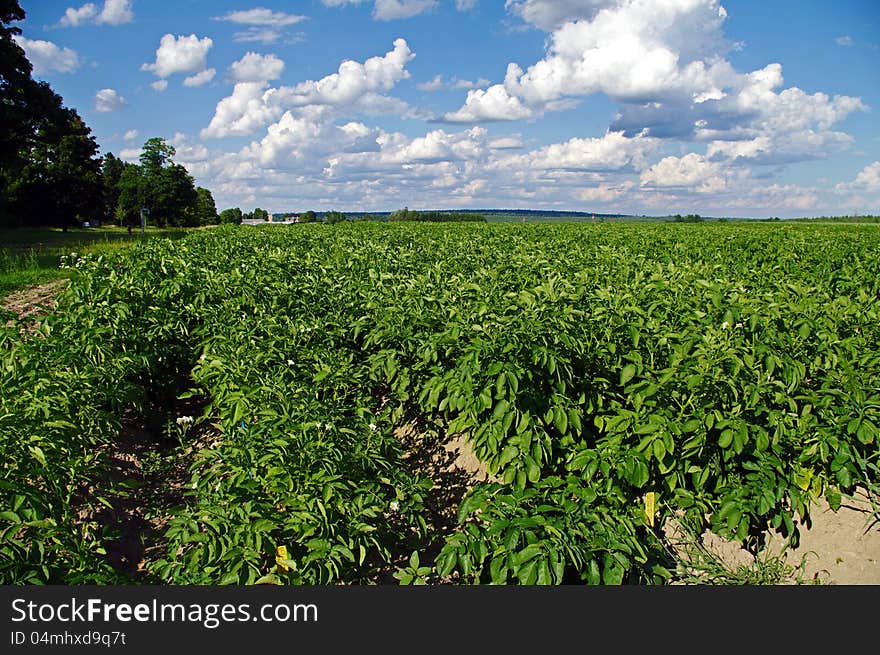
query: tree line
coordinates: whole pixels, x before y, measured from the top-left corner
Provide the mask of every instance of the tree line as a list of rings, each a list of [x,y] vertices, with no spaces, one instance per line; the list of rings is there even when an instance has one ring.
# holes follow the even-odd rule
[[[196,185],[184,167],[173,162],[174,148],[160,138],[150,138],[144,145],[139,164],[125,162],[109,153],[102,157],[96,139],[76,110],[65,106],[62,97],[53,91],[48,83],[32,79],[33,68],[24,51],[12,37],[22,33],[12,22],[24,20],[25,13],[17,0],[0,0],[0,161],[0,228],[56,226],[64,229],[89,222],[117,222],[122,225],[139,225],[141,208],[148,208],[150,224],[162,226],[195,226],[216,223],[219,219],[211,192]]]
[[[122,161],[109,152],[104,159],[102,170],[104,205],[105,215],[111,216],[121,225],[139,225],[141,208],[149,209],[149,223],[162,227],[193,227],[216,224],[220,220],[212,194],[209,190],[195,185],[192,177],[182,165],[174,163],[175,148],[161,138],[155,137],[147,140],[143,147],[139,165]]]
[[[417,211],[408,209],[408,206],[391,213],[388,218],[389,221],[441,222],[486,222],[486,218],[482,214],[465,212]]]

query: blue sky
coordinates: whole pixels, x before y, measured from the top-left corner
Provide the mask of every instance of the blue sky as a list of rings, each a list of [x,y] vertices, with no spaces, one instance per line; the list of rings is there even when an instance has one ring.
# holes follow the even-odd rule
[[[87,120],[103,150],[135,161],[146,138],[161,136],[177,147],[176,159],[214,194],[219,209],[382,211],[400,208],[530,208],[649,214],[697,213],[720,216],[809,216],[880,212],[880,6],[876,0],[494,0],[304,0],[299,2],[203,0],[21,0],[27,15],[19,40],[35,67],[35,77],[46,80]]]

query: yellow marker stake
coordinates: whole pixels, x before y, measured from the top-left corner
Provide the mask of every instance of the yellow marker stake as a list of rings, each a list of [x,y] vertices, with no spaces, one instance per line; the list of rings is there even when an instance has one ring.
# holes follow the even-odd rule
[[[289,572],[289,567],[282,562],[289,559],[288,552],[286,546],[282,545],[277,547],[276,557],[276,561],[278,568],[280,572]]]
[[[652,529],[655,525],[656,503],[656,496],[655,492],[646,492],[644,499],[644,503],[646,522]]]

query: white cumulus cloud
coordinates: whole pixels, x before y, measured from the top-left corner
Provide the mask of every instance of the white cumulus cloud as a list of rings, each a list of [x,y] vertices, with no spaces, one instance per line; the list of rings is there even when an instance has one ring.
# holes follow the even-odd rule
[[[71,73],[78,69],[80,65],[79,55],[72,49],[65,47],[60,47],[51,41],[28,39],[20,35],[13,35],[13,39],[25,52],[33,67],[33,71],[37,76],[55,72],[60,73]]]
[[[282,38],[283,32],[278,29],[271,27],[251,26],[245,30],[234,34],[233,39],[238,42],[248,43],[253,42],[257,42],[266,45],[275,43]]]
[[[626,169],[641,170],[647,166],[646,157],[658,146],[654,139],[640,137],[628,138],[619,132],[610,132],[599,138],[573,138],[565,142],[550,145],[536,150],[518,160],[528,168],[547,170],[591,171],[596,172],[619,171]],[[511,162],[510,160],[501,162],[503,166]]]
[[[76,27],[90,23],[101,25],[119,25],[131,22],[134,18],[131,0],[105,0],[103,7],[99,9],[94,3],[87,3],[78,8],[68,7],[58,24],[64,27]]]
[[[580,19],[592,19],[599,10],[619,4],[613,0],[507,0],[505,5],[508,10],[519,16],[525,21],[547,31],[555,29],[568,22]]]
[[[96,21],[99,24],[119,25],[133,21],[134,15],[131,7],[132,3],[131,0],[105,0],[104,6]]]
[[[432,10],[438,6],[437,0],[374,0],[373,16],[376,20],[387,21],[409,18]],[[330,7],[337,7],[352,4],[362,4],[366,0],[322,0],[324,5]]]
[[[343,61],[336,72],[317,80],[308,80],[291,87],[270,88],[267,81],[237,82],[231,95],[221,100],[209,125],[201,132],[202,138],[215,138],[233,135],[247,135],[279,118],[289,109],[313,106],[357,107],[363,110],[377,112],[402,108],[399,102],[390,101],[379,94],[389,91],[401,80],[410,77],[405,65],[415,57],[404,39],[397,39],[392,50],[381,56],[371,57],[362,63],[352,60]],[[265,72],[281,74],[277,59],[259,59],[259,66],[256,59],[252,58],[253,66],[242,64],[240,71],[252,72],[262,65]]]
[[[348,59],[340,64],[338,71],[319,80],[302,82],[288,91],[289,100],[296,105],[323,104],[336,105],[350,102],[370,91],[387,91],[394,87],[399,81],[410,76],[405,65],[415,57],[404,39],[397,39],[394,43],[394,48],[383,56],[372,57],[361,63]]]
[[[269,26],[286,26],[295,24],[306,20],[306,16],[302,15],[289,14],[279,11],[275,11],[265,8],[260,7],[248,10],[231,11],[221,17],[214,17],[214,20],[231,22],[239,24]]]
[[[446,86],[442,79],[442,75],[438,74],[430,81],[417,84],[417,88],[421,90],[430,92],[442,90]]]
[[[581,200],[590,203],[600,203],[605,204],[613,202],[621,198],[624,194],[629,193],[633,185],[631,182],[626,182],[616,186],[605,184],[600,184],[597,186],[584,188],[576,191],[576,197]]]
[[[865,192],[880,192],[880,161],[876,161],[867,166],[857,174],[856,178],[851,182],[838,184],[834,190],[844,193],[854,191]]]
[[[251,134],[258,129],[279,118],[284,111],[275,100],[277,89],[268,90],[268,83],[258,82],[242,82],[236,84],[231,95],[220,100],[216,106],[214,115],[208,126],[201,131],[202,138],[219,138],[229,136],[243,136]]]
[[[92,3],[88,3],[78,8],[70,7],[66,9],[64,16],[60,19],[59,24],[65,27],[76,27],[90,22],[98,15],[98,8]]]
[[[482,122],[519,120],[533,117],[536,112],[531,108],[525,105],[519,98],[508,93],[504,86],[496,84],[486,89],[475,89],[469,91],[464,106],[456,111],[445,114],[444,120],[450,122]]]
[[[712,143],[706,157],[713,162],[726,157],[754,164],[776,164],[823,157],[851,145],[852,137],[832,127],[854,112],[868,110],[859,97],[810,93],[797,87],[784,88],[781,64],[773,63],[748,73],[737,72],[725,56],[735,45],[725,40],[722,29],[728,13],[718,0],[507,0],[506,9],[529,23],[549,32],[545,57],[525,68],[511,61],[502,82],[481,90],[470,90],[460,109],[444,114],[444,121],[472,123],[539,118],[549,112],[565,109],[593,94],[603,94],[622,105],[610,128],[632,137],[648,127],[652,137]]]
[[[387,21],[408,18],[424,13],[435,8],[438,4],[436,0],[376,0],[373,15],[378,20]]]
[[[98,91],[95,96],[95,109],[99,112],[110,112],[117,111],[123,108],[128,104],[125,98],[121,96],[112,88],[106,88]]]
[[[571,99],[602,92],[618,101],[642,103],[649,99],[676,95],[692,99],[720,94],[719,81],[732,69],[717,54],[724,44],[720,29],[727,15],[717,0],[618,0],[614,2],[507,2],[508,9],[553,30],[549,38],[546,57],[524,70],[518,63],[509,63],[503,83],[480,94],[469,93],[462,109],[446,115],[446,119],[457,121],[504,120],[517,119],[571,106]]]
[[[491,86],[491,81],[485,78],[480,78],[475,81],[464,79],[460,79],[456,77],[451,78],[449,82],[444,82],[442,74],[437,74],[432,80],[417,84],[417,88],[424,91],[438,91],[446,89],[472,89]]]
[[[241,59],[233,63],[230,67],[230,75],[235,82],[262,82],[276,79],[280,77],[285,67],[284,61],[272,54],[263,55],[253,52],[247,52]]]
[[[457,89],[470,89],[487,87],[491,85],[491,81],[485,78],[480,78],[474,81],[463,79],[455,79],[452,86]]]
[[[641,186],[658,187],[677,187],[693,189],[700,193],[705,193],[721,191],[727,186],[719,164],[707,160],[704,156],[694,153],[690,153],[682,157],[665,157],[642,173],[641,178]]]
[[[156,58],[154,63],[145,63],[141,66],[142,70],[153,72],[158,77],[164,79],[174,74],[194,74],[204,72],[207,68],[207,55],[213,44],[213,40],[209,37],[200,38],[193,34],[188,36],[180,35],[176,37],[170,33],[164,35],[160,41],[160,45],[156,52]]]
[[[191,87],[199,87],[210,82],[214,77],[217,71],[213,68],[209,68],[193,75],[185,78],[183,82],[184,86]]]
[[[853,184],[858,188],[871,192],[880,191],[880,161],[877,161],[864,168],[857,176]]]
[[[119,154],[119,158],[125,161],[132,163],[138,163],[143,150],[142,148],[131,148],[129,149],[122,149]]]
[[[780,182],[785,165],[855,146],[855,139],[840,127],[849,115],[869,109],[860,98],[785,84],[780,63],[764,62],[754,70],[737,71],[727,56],[737,47],[723,35],[726,13],[719,0],[507,0],[506,12],[529,27],[547,32],[517,38],[546,39],[543,54],[530,61],[510,62],[502,79],[458,79],[452,70],[435,69],[415,86],[425,91],[460,91],[461,104],[438,120],[447,123],[487,123],[464,128],[431,125],[419,132],[387,131],[370,120],[375,114],[438,121],[426,108],[414,109],[393,95],[414,55],[402,39],[387,53],[357,61],[347,60],[312,79],[282,85],[276,81],[290,72],[279,57],[248,52],[230,66],[224,78],[232,88],[217,106],[201,138],[248,137],[248,144],[224,153],[225,142],[199,144],[176,134],[174,142],[187,150],[185,166],[215,193],[219,207],[255,203],[278,210],[339,209],[346,211],[416,207],[536,206],[613,213],[697,213],[719,216],[796,214],[852,204],[864,209],[880,188],[880,161],[869,165],[838,185],[819,180],[826,188]],[[588,105],[592,94],[603,94],[618,106],[604,134],[581,129],[575,113],[565,117],[567,137],[548,144],[519,124],[513,133],[493,121],[537,121],[580,103]],[[403,18],[407,11],[424,12],[442,3],[378,2],[374,0],[322,0],[326,6],[357,5],[377,19]],[[266,43],[284,38],[284,26],[265,18],[282,12],[259,8],[224,15],[242,14],[227,22],[247,27],[257,42],[265,30]],[[476,3],[447,1],[441,4],[447,13]],[[186,75],[199,75],[207,65]]]
[[[285,34],[285,28],[307,20],[307,16],[296,14],[290,14],[261,7],[247,10],[230,11],[226,15],[213,17],[213,20],[229,22],[247,27],[243,30],[234,34],[234,40],[240,42],[257,42],[265,44],[277,43]],[[302,37],[298,37],[287,40],[299,41]]]

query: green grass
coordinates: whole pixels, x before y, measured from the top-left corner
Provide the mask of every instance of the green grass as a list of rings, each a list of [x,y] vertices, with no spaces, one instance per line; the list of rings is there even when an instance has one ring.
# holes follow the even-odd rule
[[[680,584],[733,586],[756,585],[820,585],[827,584],[827,580],[819,576],[809,577],[806,572],[809,557],[815,553],[804,553],[797,561],[786,557],[787,548],[783,547],[780,552],[772,552],[768,549],[764,549],[752,556],[749,561],[736,563],[728,561],[714,549],[706,546],[696,531],[683,525],[679,525],[684,534],[678,538],[677,547],[671,554],[678,563],[677,579]]]
[[[61,230],[57,228],[30,228],[15,230],[0,230],[0,299],[20,289],[70,276],[70,270],[60,268],[61,257],[72,253],[85,254],[101,254],[123,249],[140,240],[161,237],[176,239],[185,235],[187,230],[176,228],[170,229],[148,228],[143,236],[136,230],[129,236],[127,229],[111,226],[98,228]]]

